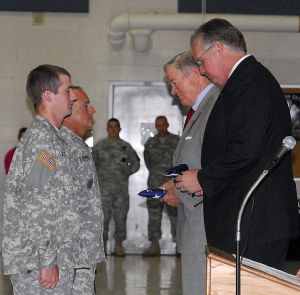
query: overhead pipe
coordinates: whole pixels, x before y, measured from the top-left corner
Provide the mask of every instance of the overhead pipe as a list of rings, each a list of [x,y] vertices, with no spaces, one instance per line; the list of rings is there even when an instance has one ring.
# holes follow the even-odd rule
[[[151,50],[152,44],[151,36],[155,30],[194,30],[207,21],[214,18],[225,18],[234,25],[244,32],[300,32],[300,21],[299,16],[280,16],[262,15],[210,14],[172,13],[154,13],[154,12],[138,14],[131,14],[126,12],[115,17],[111,21],[107,30],[108,38],[112,46],[116,51],[122,48],[126,39],[126,33],[129,32],[132,38],[132,47],[138,54],[146,54]]]

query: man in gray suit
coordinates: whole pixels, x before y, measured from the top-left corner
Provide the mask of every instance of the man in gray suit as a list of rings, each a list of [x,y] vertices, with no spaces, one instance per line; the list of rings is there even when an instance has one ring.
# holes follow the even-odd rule
[[[186,105],[192,107],[192,114],[188,123],[186,122],[181,138],[174,153],[173,162],[174,166],[182,163],[186,163],[190,169],[201,167],[201,152],[202,140],[206,123],[212,108],[220,92],[219,88],[213,84],[205,77],[200,74],[199,68],[194,61],[190,52],[186,52],[176,56],[163,67],[166,75],[166,81],[169,83],[172,95],[177,95],[182,105]],[[203,207],[198,197],[193,197],[184,192],[175,189],[173,181],[171,180],[161,186],[168,190],[168,193],[161,199],[170,205],[178,206],[177,213],[177,244],[178,250],[181,254],[183,295],[206,295],[206,260],[205,253],[206,239],[203,216]]]

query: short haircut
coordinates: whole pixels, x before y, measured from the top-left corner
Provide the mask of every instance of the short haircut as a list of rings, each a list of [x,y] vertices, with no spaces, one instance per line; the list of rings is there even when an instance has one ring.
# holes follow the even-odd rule
[[[190,39],[191,46],[196,39],[200,39],[206,46],[210,46],[214,42],[219,41],[223,43],[232,49],[238,51],[242,51],[246,53],[247,49],[246,43],[243,35],[238,29],[225,19],[214,18],[200,26],[193,34]]]
[[[120,129],[120,123],[118,119],[114,118],[110,118],[107,122],[107,126],[108,126],[110,122],[115,122],[118,126]]]
[[[19,141],[20,139],[26,131],[28,129],[25,127],[23,127],[19,129],[18,133],[18,137],[17,137]]]
[[[164,65],[164,71],[166,74],[167,68],[171,65],[172,65],[182,73],[185,75],[186,74],[190,73],[191,69],[194,67],[199,68],[199,67],[195,62],[193,58],[192,54],[189,50],[188,52],[183,52],[178,54],[174,57],[168,62]]]
[[[156,117],[155,122],[156,124],[157,120],[164,120],[168,123],[167,117],[163,115],[160,115]]]
[[[32,70],[29,74],[27,80],[26,88],[28,96],[32,101],[35,108],[40,105],[42,95],[44,91],[49,90],[56,94],[58,93],[58,89],[61,84],[60,75],[68,75],[71,79],[71,76],[67,70],[61,67],[52,65],[44,64],[46,65],[41,65]]]

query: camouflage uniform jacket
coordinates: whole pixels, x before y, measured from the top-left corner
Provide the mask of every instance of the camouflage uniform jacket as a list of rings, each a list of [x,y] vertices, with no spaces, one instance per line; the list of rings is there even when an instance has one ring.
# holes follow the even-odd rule
[[[78,199],[79,208],[80,224],[79,238],[80,240],[80,264],[84,267],[86,267],[101,261],[105,260],[103,241],[103,216],[100,193],[96,169],[92,157],[90,149],[86,143],[77,135],[72,131],[63,125],[60,130],[60,135],[67,143],[69,147],[71,162],[75,184],[75,193]]]
[[[117,141],[113,142],[108,138],[101,140],[94,146],[93,151],[93,157],[96,168],[98,173],[99,181],[101,189],[111,185],[113,181],[117,187],[119,185],[121,186],[128,182],[128,177],[132,174],[136,172],[140,167],[140,160],[137,154],[130,144],[123,140],[119,138]]]
[[[71,172],[71,167],[69,162],[67,146],[58,134],[58,130],[51,125],[45,118],[37,116],[37,118],[21,139],[16,150],[6,182],[4,199],[2,249],[4,274],[15,274],[31,270],[57,266],[61,268],[74,268],[82,266],[78,259],[80,252],[80,240],[78,239],[80,227],[79,203],[74,192],[75,185]]]
[[[145,145],[144,153],[144,157],[145,163],[149,171],[148,187],[153,188],[157,187],[170,179],[163,176],[165,172],[168,168],[172,167],[173,155],[179,141],[180,137],[177,135],[170,133],[166,133],[168,134],[164,137],[164,141],[161,141],[158,135],[155,136],[148,139]]]

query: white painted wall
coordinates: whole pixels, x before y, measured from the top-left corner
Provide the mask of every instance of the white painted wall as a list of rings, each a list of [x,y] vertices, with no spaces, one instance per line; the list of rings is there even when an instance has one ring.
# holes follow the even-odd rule
[[[60,65],[67,68],[72,75],[73,83],[83,86],[91,98],[93,104],[97,111],[96,116],[95,135],[96,139],[105,136],[105,124],[108,117],[108,97],[109,93],[108,82],[112,80],[138,81],[142,80],[159,81],[163,79],[162,65],[176,54],[189,48],[189,38],[192,32],[172,32],[160,31],[153,34],[153,48],[149,55],[145,56],[135,55],[130,49],[130,41],[128,37],[125,46],[121,51],[113,52],[107,40],[106,30],[110,20],[114,17],[126,11],[134,13],[154,11],[161,12],[177,12],[177,0],[90,0],[90,14],[67,14],[45,13],[46,22],[44,26],[32,26],[32,13],[16,12],[0,12],[0,163],[0,191],[1,193],[5,177],[3,165],[3,158],[7,150],[16,143],[16,138],[19,127],[29,125],[32,120],[32,115],[29,109],[25,91],[26,78],[29,71],[40,64],[45,63]],[[281,84],[300,84],[300,39],[298,33],[245,33],[249,51],[271,70]]]

